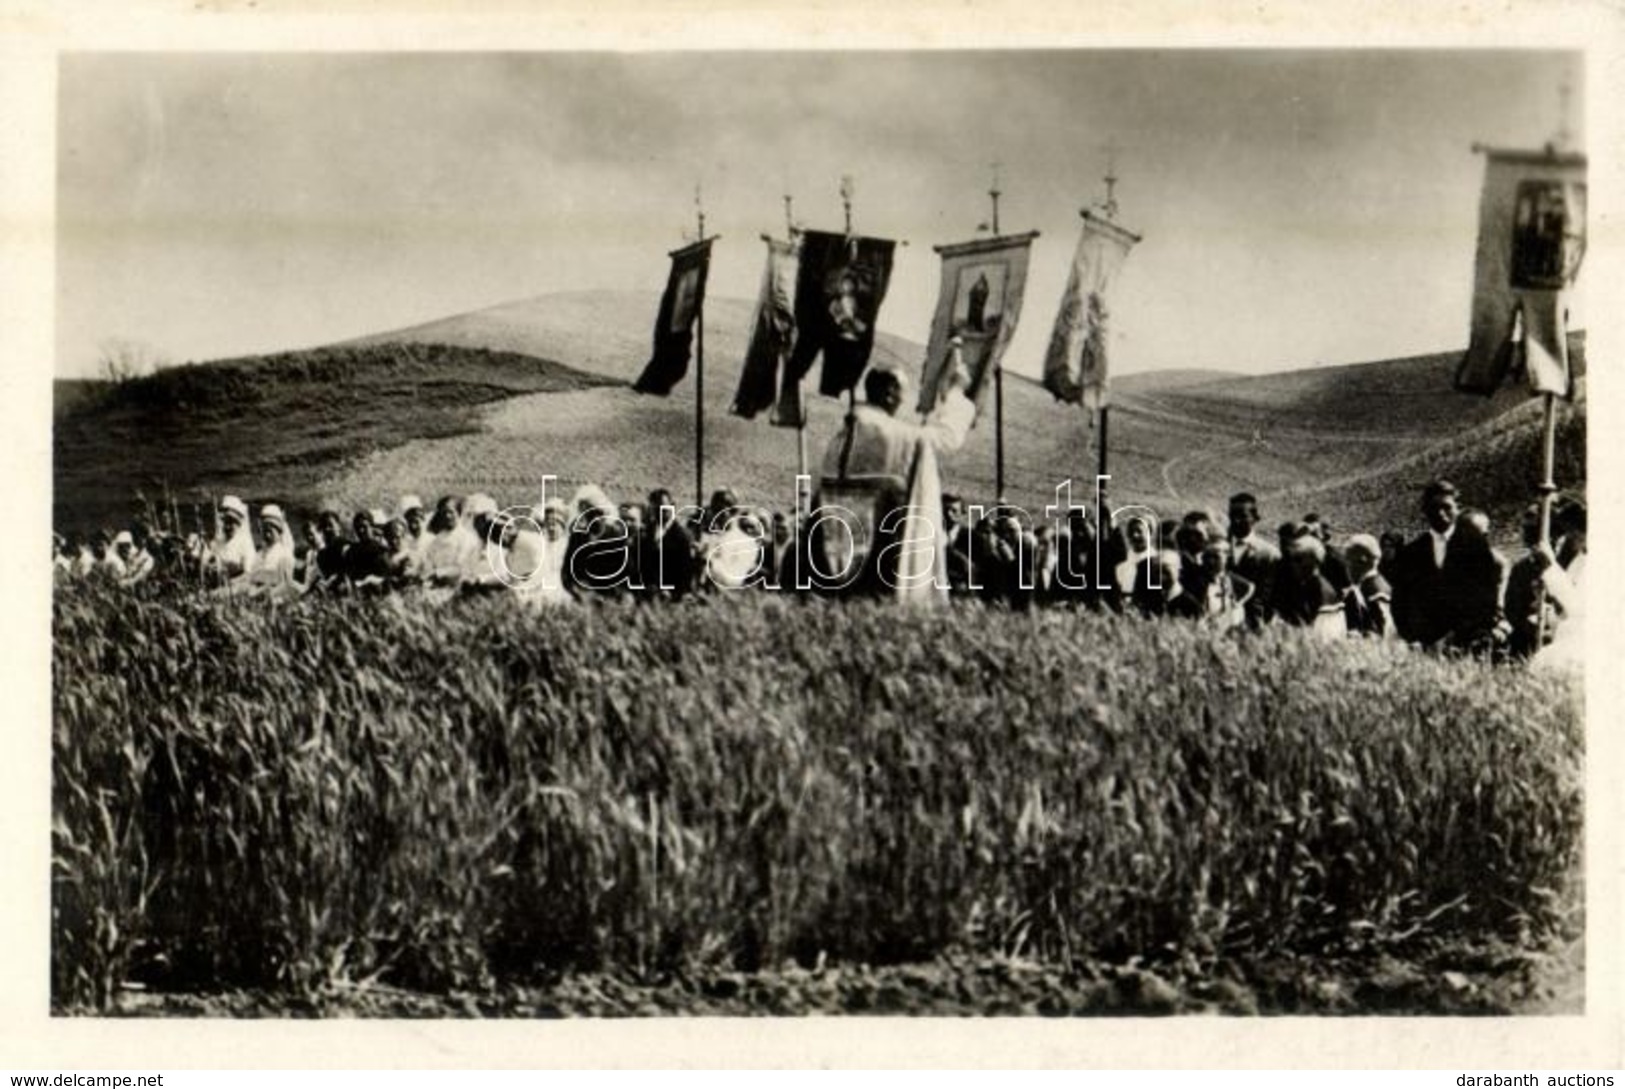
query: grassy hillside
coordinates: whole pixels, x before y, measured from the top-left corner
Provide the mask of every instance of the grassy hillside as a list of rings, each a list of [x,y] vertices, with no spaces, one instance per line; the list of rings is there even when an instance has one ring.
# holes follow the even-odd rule
[[[1359,366],[1326,367],[1262,377],[1184,370],[1125,376],[1118,382],[1110,426],[1112,502],[1142,502],[1169,512],[1218,505],[1240,488],[1281,498],[1325,480],[1362,476],[1503,413],[1524,400],[1517,390],[1486,400],[1459,395],[1450,388],[1455,352]],[[566,488],[587,480],[605,484],[616,496],[641,494],[660,482],[686,498],[693,494],[694,384],[691,377],[668,399],[641,397],[625,388],[512,400],[486,414],[486,430],[447,442],[418,442],[368,459],[327,482],[332,497],[351,503],[391,493],[409,482],[435,492],[487,487],[525,497],[536,494],[543,474],[554,474]],[[629,380],[648,358],[648,325],[658,303],[654,294],[583,292],[522,301],[383,335],[520,348]],[[716,299],[709,304],[707,323],[707,490],[726,483],[751,500],[786,504],[797,463],[795,434],[728,416],[752,307],[742,300]],[[1091,421],[1072,406],[1059,405],[1033,381],[1011,375],[1006,388],[1006,492],[1010,499],[1037,511],[1053,499],[1055,485],[1069,476],[1088,488],[1097,465]],[[945,460],[947,486],[980,501],[995,498],[994,443],[990,417],[978,426],[963,450]],[[808,440],[814,470],[845,409],[840,403],[813,397]],[[923,346],[883,334],[876,357],[917,374]],[[1335,496],[1316,497],[1324,513],[1345,523],[1363,508],[1340,509]],[[1302,510],[1275,505],[1269,516],[1301,515]]]
[[[184,506],[202,495],[236,491],[248,498],[296,502],[314,495],[315,483],[345,461],[415,437],[444,438],[477,429],[477,406],[517,394],[581,390],[610,380],[549,361],[514,353],[462,347],[378,344],[253,357],[175,368],[72,400],[58,409],[54,435],[56,520],[60,526],[75,528],[128,518],[137,490],[157,501],[167,487]]]
[[[103,379],[58,379],[53,384],[53,419],[57,419],[77,411],[101,398],[111,388],[111,383]]]
[[[660,301],[659,294],[633,291],[586,291],[557,293],[517,301],[361,339],[352,343],[421,342],[516,352],[537,357],[570,361],[570,365],[630,383],[640,374],[651,354],[653,325]],[[707,378],[725,412],[731,401],[748,338],[755,305],[752,301],[716,296],[706,300]],[[924,354],[924,346],[882,331],[877,334],[875,360],[915,368]]]
[[[1520,513],[1532,501],[1542,473],[1543,404],[1520,393],[1518,405],[1473,427],[1438,440],[1418,452],[1395,459],[1373,471],[1334,478],[1290,493],[1290,500],[1304,509],[1335,508],[1349,525],[1411,526],[1417,523],[1416,504],[1422,487],[1431,479],[1445,478],[1460,487],[1466,504],[1489,512],[1497,538],[1510,546],[1516,543]],[[1584,495],[1587,481],[1586,438],[1588,428],[1584,387],[1574,404],[1558,402],[1555,478],[1565,492]]]
[[[645,365],[658,297],[650,292],[576,292],[517,301],[303,355],[221,363],[158,375],[111,400],[68,413],[59,429],[59,512],[82,509],[90,496],[106,511],[126,501],[132,481],[170,481],[302,501],[378,506],[407,490],[437,494],[485,489],[505,500],[535,502],[546,474],[567,488],[593,480],[623,499],[665,484],[684,500],[694,497],[694,374],[665,399],[637,395],[627,385]],[[1415,485],[1436,474],[1455,473],[1472,503],[1503,517],[1525,495],[1524,468],[1528,437],[1516,439],[1528,398],[1518,389],[1487,399],[1460,395],[1450,388],[1457,352],[1360,365],[1321,367],[1257,377],[1186,370],[1123,376],[1116,384],[1110,427],[1111,501],[1146,503],[1168,514],[1222,506],[1227,495],[1244,488],[1262,496],[1268,522],[1318,510],[1343,530],[1409,525]],[[748,500],[786,506],[792,499],[798,452],[795,432],[729,416],[753,307],[746,300],[718,298],[707,303],[706,491],[728,484]],[[1077,408],[1058,404],[1035,382],[1011,374],[1006,381],[1006,495],[1036,513],[1053,500],[1056,484],[1072,477],[1076,496],[1089,496],[1097,463],[1091,420]],[[996,497],[991,403],[963,450],[944,460],[946,486],[980,502]],[[814,474],[844,414],[844,403],[812,395],[807,445]],[[883,332],[875,358],[917,376],[924,346]],[[182,388],[207,379],[226,397],[187,408]],[[302,359],[353,359],[349,371],[317,375],[290,364]],[[1583,423],[1566,431],[1570,462],[1583,463]],[[235,393],[238,381],[254,393],[253,410]],[[1559,478],[1567,485],[1584,477],[1573,464]]]

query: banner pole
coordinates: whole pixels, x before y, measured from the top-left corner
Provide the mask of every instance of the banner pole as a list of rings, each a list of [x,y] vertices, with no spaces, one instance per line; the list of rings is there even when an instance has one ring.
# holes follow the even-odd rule
[[[1555,395],[1547,391],[1544,395],[1543,446],[1543,477],[1539,487],[1539,544],[1549,548],[1551,543],[1551,516],[1553,501],[1557,488],[1554,478],[1556,425]],[[1545,585],[1543,579],[1537,586],[1537,639],[1535,645],[1537,651],[1546,644],[1547,626]]]
[[[705,326],[703,297],[696,306],[696,384],[695,471],[696,505],[703,509],[705,505],[704,478],[704,372],[705,368],[704,335]]]
[[[1108,406],[1103,404],[1098,408],[1099,432],[1098,465],[1097,472],[1099,476],[1104,477],[1108,475],[1108,457],[1107,446],[1108,424]]]
[[[807,454],[805,396],[804,381],[798,381],[798,400],[801,410],[796,429],[798,452],[798,476],[803,477],[808,476],[808,458]],[[798,494],[798,511],[801,506],[800,499]]]
[[[1002,360],[994,367],[995,419],[995,443],[996,495],[1001,506],[1006,501],[1005,482],[1004,418],[1003,374]]]

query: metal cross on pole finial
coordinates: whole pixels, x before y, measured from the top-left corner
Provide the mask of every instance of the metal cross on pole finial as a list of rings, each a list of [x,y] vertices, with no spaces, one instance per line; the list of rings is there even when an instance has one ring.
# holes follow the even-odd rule
[[[855,192],[855,186],[851,175],[842,175],[839,190],[842,199],[845,216],[845,231],[849,236],[852,231],[852,220],[851,213],[853,196]]]
[[[785,220],[787,232],[787,237],[793,237],[795,230],[793,212],[793,198],[791,194],[787,193],[782,196],[785,212]]]
[[[703,241],[705,237],[705,215],[703,205],[702,183],[696,181],[694,192],[694,203],[696,208],[698,232],[697,239]]]
[[[1118,180],[1116,172],[1116,160],[1118,148],[1114,141],[1108,141],[1106,146],[1107,164],[1104,180],[1106,187],[1106,196],[1103,209],[1108,218],[1116,218],[1118,207],[1115,197],[1115,186]]]
[[[991,226],[992,235],[998,236],[1000,230],[999,223],[999,199],[1001,195],[1000,182],[1000,163],[996,160],[991,163],[992,180],[989,192],[992,207]]]

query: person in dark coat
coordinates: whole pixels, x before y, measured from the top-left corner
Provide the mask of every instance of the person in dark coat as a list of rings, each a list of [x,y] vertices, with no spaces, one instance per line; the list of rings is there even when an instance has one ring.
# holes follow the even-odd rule
[[[1472,523],[1463,531],[1457,489],[1447,481],[1435,481],[1424,489],[1420,506],[1428,527],[1401,550],[1394,563],[1393,594],[1394,620],[1399,635],[1408,642],[1430,648],[1470,648],[1496,628],[1501,568],[1484,534]]]
[[[1302,533],[1290,542],[1282,567],[1283,574],[1278,585],[1277,613],[1286,624],[1304,627],[1317,627],[1323,623],[1323,618],[1342,612],[1342,597],[1320,571],[1326,548],[1314,533]]]
[[[1406,543],[1405,533],[1394,530],[1387,530],[1382,533],[1379,539],[1380,558],[1378,564],[1378,573],[1391,584],[1394,578],[1397,560]]]
[[[943,526],[945,537],[946,566],[950,595],[957,597],[969,594],[971,574],[971,528],[967,522],[964,502],[958,495],[943,494]]]
[[[647,526],[641,537],[639,570],[642,576],[645,595],[651,598],[681,600],[693,590],[695,575],[695,554],[694,539],[683,519],[679,518],[675,502],[669,490],[661,488],[650,492],[648,499]]]
[[[1209,576],[1207,565],[1204,559],[1208,538],[1202,522],[1188,519],[1175,530],[1174,539],[1177,549],[1177,589],[1166,605],[1168,615],[1186,619],[1199,619],[1205,614]]]
[[[1008,600],[1015,575],[1015,555],[1008,547],[998,530],[998,519],[996,514],[989,512],[979,519],[971,531],[969,546],[969,591],[988,604]]]
[[[1504,651],[1510,627],[1505,623],[1502,609],[1508,564],[1504,556],[1490,545],[1490,520],[1483,511],[1469,510],[1459,515],[1457,535],[1462,561],[1458,622],[1450,637],[1450,645],[1474,653],[1488,653]]]
[[[316,572],[314,580],[309,584],[321,589],[336,591],[344,587],[347,569],[346,557],[350,544],[343,531],[342,518],[336,510],[322,510],[318,518],[318,530],[322,543],[314,558]]]
[[[382,527],[371,511],[361,510],[356,513],[352,521],[355,539],[344,555],[344,574],[353,587],[380,590],[387,588],[391,573],[389,551],[382,538]]]
[[[1101,600],[1100,573],[1097,569],[1097,537],[1093,521],[1089,518],[1086,507],[1069,509],[1062,531],[1057,535],[1057,576],[1053,599],[1058,603],[1098,608]]]
[[[1504,615],[1509,627],[1507,648],[1508,656],[1517,660],[1528,659],[1539,649],[1542,606],[1542,575],[1547,564],[1536,552],[1540,539],[1540,506],[1536,502],[1525,510],[1521,526],[1522,541],[1527,553],[1512,565],[1509,571],[1503,598]],[[1549,606],[1545,608],[1548,622],[1546,636],[1548,642],[1555,628]]]

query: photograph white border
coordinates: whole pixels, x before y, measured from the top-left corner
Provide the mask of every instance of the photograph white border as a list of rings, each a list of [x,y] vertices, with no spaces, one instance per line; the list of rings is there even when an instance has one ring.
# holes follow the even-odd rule
[[[1205,1018],[1085,1020],[885,1018],[571,1020],[562,1022],[124,1020],[49,1016],[50,568],[43,542],[50,519],[57,59],[65,51],[440,51],[962,48],[1301,47],[1560,48],[1584,51],[1592,201],[1587,280],[1600,295],[1621,284],[1620,162],[1625,144],[1625,6],[1607,3],[1382,0],[1359,3],[1099,3],[1056,9],[1045,3],[892,3],[883,9],[845,0],[769,4],[600,0],[547,5],[501,0],[465,3],[272,0],[86,3],[61,13],[45,0],[0,0],[0,405],[7,417],[3,467],[13,537],[0,562],[0,600],[6,603],[8,710],[0,730],[0,965],[0,1073],[31,1070],[326,1067],[738,1067],[1453,1068],[1466,1070],[1618,1067],[1625,1058],[1625,931],[1621,911],[1621,743],[1625,641],[1601,620],[1592,625],[1588,662],[1587,971],[1585,1016],[1492,1018]],[[1598,542],[1618,540],[1625,472],[1606,440],[1620,431],[1620,316],[1604,300],[1590,307],[1588,500]],[[1592,598],[1620,602],[1620,551],[1603,548],[1588,571]]]

